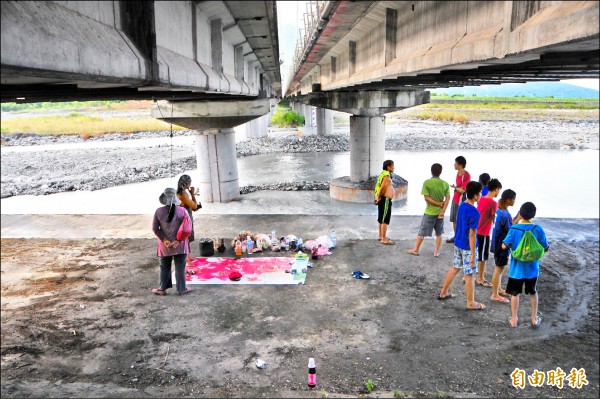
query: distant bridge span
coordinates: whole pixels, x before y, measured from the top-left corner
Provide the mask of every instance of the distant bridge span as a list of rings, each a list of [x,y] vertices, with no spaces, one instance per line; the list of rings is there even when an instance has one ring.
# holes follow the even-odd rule
[[[312,112],[316,112],[317,134],[326,134],[331,127],[331,109],[350,113],[350,176],[333,180],[330,193],[334,198],[360,202],[368,201],[372,183],[367,179],[380,173],[385,151],[385,113],[429,102],[428,88],[557,80],[573,78],[599,78],[599,2],[595,1],[332,1],[310,2],[312,12],[305,16],[305,33],[298,43],[285,94],[297,111],[304,113],[310,125]]]

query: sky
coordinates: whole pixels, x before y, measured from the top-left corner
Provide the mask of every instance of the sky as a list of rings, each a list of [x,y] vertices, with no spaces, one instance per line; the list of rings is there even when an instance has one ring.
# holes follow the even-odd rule
[[[303,18],[306,8],[306,1],[277,1],[278,34],[279,38],[279,47],[280,59],[284,61],[280,68],[282,79],[282,85],[286,85],[293,58],[295,48],[298,35],[298,28],[304,26]]]
[[[284,61],[280,67],[283,89],[287,88],[287,81],[292,62],[298,34],[298,28],[304,26],[303,16],[306,11],[306,5],[307,1],[277,1],[277,10],[280,59]],[[572,79],[568,80],[562,80],[561,82],[594,89],[599,91],[599,79]]]

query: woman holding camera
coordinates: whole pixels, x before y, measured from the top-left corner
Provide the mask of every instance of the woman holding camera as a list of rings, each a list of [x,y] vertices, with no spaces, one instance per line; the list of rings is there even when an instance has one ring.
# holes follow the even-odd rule
[[[195,188],[191,186],[192,181],[189,175],[184,174],[179,178],[177,190],[177,197],[181,202],[181,206],[185,208],[188,212],[192,223],[192,232],[189,238],[188,264],[192,260],[191,254],[191,242],[194,241],[194,236],[193,219],[192,212],[196,211],[202,207],[200,203],[196,201],[195,194]]]

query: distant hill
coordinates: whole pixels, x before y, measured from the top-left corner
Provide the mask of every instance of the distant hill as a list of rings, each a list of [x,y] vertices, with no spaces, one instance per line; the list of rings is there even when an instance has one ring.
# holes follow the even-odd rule
[[[510,83],[498,85],[468,86],[464,87],[437,89],[431,90],[432,93],[452,95],[459,94],[469,97],[474,94],[479,97],[484,96],[489,96],[512,97],[516,96],[539,97],[570,98],[599,98],[599,91],[566,83],[558,82],[530,82],[528,83]]]

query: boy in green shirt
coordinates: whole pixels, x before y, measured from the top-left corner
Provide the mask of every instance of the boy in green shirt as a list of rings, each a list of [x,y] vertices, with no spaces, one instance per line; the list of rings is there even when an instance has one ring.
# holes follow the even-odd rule
[[[423,242],[425,236],[431,236],[435,229],[436,239],[434,257],[438,257],[442,242],[442,238],[444,223],[444,215],[450,200],[450,195],[449,184],[440,178],[442,170],[441,164],[436,163],[431,166],[431,171],[432,177],[423,183],[422,194],[426,203],[426,207],[424,215],[423,215],[414,248],[407,251],[407,253],[418,256],[420,247]]]

